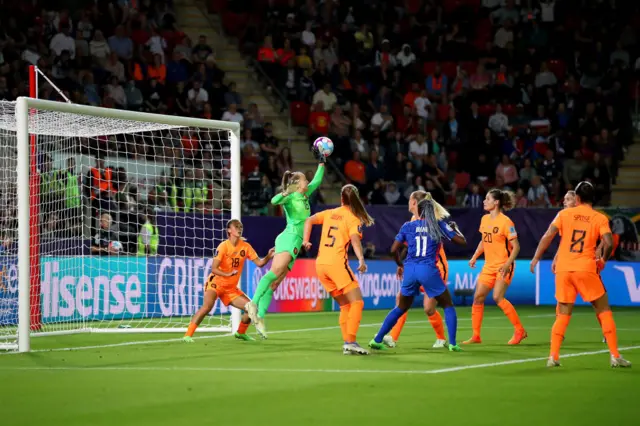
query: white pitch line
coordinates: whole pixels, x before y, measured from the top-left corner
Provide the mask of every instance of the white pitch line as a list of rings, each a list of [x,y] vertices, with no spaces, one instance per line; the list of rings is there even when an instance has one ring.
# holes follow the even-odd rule
[[[24,367],[0,367],[0,371],[110,371],[166,372],[245,372],[254,373],[258,372],[267,373],[284,373],[359,374],[400,374],[423,375],[450,373],[474,369],[480,369],[511,365],[545,361],[547,357],[530,358],[510,360],[491,363],[475,364],[429,370],[383,370],[361,369],[288,369],[276,368],[272,369],[264,368],[220,367],[48,367],[44,366]],[[608,353],[607,348],[602,350],[565,354],[560,359],[589,356]],[[631,346],[618,349],[622,351],[639,350],[640,346]]]
[[[30,351],[30,353],[57,352],[62,352],[101,349],[122,347],[166,343],[182,342],[182,337],[177,338],[134,341],[115,343],[109,344],[59,348],[45,349],[39,349]],[[299,329],[279,330],[270,332],[269,334],[282,334],[332,330],[339,329],[339,326],[328,326],[315,328]],[[230,337],[230,334],[215,334],[213,335],[201,335],[196,338],[199,340],[222,338]],[[524,316],[520,318],[531,318],[529,319],[555,317],[555,314],[540,314]],[[360,328],[380,326],[382,322],[377,323],[361,324]],[[499,316],[491,316],[483,318],[486,320],[499,320],[505,317],[501,315]],[[20,352],[0,352],[0,356],[5,355],[14,355]],[[407,324],[412,324],[423,323],[423,321],[407,321]],[[585,313],[577,313],[573,316],[594,315]],[[472,318],[459,318],[458,321],[470,321]]]

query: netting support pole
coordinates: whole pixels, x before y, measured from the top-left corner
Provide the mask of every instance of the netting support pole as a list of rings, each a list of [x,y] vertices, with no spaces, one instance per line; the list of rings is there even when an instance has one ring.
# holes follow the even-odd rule
[[[18,218],[18,348],[19,352],[30,352],[31,298],[30,289],[31,285],[30,262],[30,222],[29,218],[30,208],[29,178],[30,158],[29,153],[30,147],[28,123],[28,107],[26,99],[18,99],[16,105],[17,141],[17,196]]]
[[[239,129],[234,131],[229,131],[230,147],[230,171],[231,193],[231,218],[236,219],[241,219],[241,162],[240,139],[240,133]],[[232,332],[235,333],[237,331],[240,324],[241,314],[240,310],[236,308],[231,308],[231,318]],[[242,280],[241,278],[239,285],[242,286]]]

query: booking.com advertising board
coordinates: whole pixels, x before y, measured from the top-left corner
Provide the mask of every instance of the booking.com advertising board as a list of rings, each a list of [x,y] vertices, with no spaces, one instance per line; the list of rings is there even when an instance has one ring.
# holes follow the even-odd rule
[[[127,257],[42,257],[41,310],[43,322],[106,320],[155,317],[190,316],[199,308],[203,300],[204,283],[211,269],[212,258],[153,257],[149,258]],[[339,309],[316,278],[314,260],[300,259],[274,294],[270,312],[300,312],[329,311]],[[517,261],[514,278],[506,296],[515,304],[555,305],[554,277],[549,260],[541,262],[535,274],[529,273],[529,261]],[[356,273],[365,300],[365,309],[391,309],[394,305],[401,282],[396,276],[395,262],[372,260],[367,262],[368,270],[365,274]],[[640,262],[609,262],[601,275],[608,292],[610,303],[616,306],[640,306],[640,288],[636,278],[640,276]],[[0,257],[0,326],[17,323],[17,309],[18,279],[16,257]],[[482,264],[472,270],[466,261],[451,260],[449,264],[449,288],[453,295],[458,290],[474,290]],[[265,270],[247,261],[241,283],[243,290],[251,296]],[[213,313],[227,313],[228,309],[217,302]],[[460,304],[464,301],[457,295],[454,302]],[[352,262],[351,267],[355,271],[358,263]],[[466,302],[471,303],[471,297],[466,297]],[[416,307],[422,302],[417,299]]]

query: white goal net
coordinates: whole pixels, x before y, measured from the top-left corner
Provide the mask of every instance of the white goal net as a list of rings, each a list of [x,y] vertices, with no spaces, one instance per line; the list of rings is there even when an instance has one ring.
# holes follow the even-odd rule
[[[233,216],[239,217],[239,151],[236,124],[113,110],[20,98],[17,102],[0,102],[0,348],[29,350],[28,336],[83,332],[175,332],[185,330],[191,317],[201,305],[205,281],[210,273],[214,249],[226,237],[225,224]],[[229,310],[218,302],[198,331],[230,331],[239,314],[230,315]]]

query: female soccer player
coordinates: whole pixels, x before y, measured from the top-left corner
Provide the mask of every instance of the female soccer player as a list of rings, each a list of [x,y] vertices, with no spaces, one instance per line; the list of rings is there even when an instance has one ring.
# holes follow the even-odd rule
[[[631,363],[621,356],[617,343],[617,333],[616,326],[603,283],[597,272],[596,253],[599,238],[603,243],[603,260],[605,261],[610,257],[613,241],[609,221],[604,215],[593,209],[595,190],[590,182],[581,182],[576,187],[576,207],[565,209],[559,212],[540,241],[530,267],[531,272],[534,272],[537,264],[557,233],[561,234],[556,270],[556,294],[558,314],[552,328],[550,355],[547,362],[547,367],[560,367],[559,358],[560,349],[578,293],[583,300],[592,304],[606,340],[610,353],[610,367],[630,367]]]
[[[305,220],[310,216],[310,207],[308,198],[321,184],[325,168],[324,164],[326,160],[323,154],[314,149],[314,154],[319,162],[318,168],[312,181],[309,183],[304,173],[285,171],[282,180],[282,192],[274,196],[270,202],[274,205],[283,205],[287,224],[285,230],[279,234],[275,241],[275,254],[270,270],[261,279],[252,300],[248,303],[245,308],[256,327],[257,332],[263,339],[267,338],[264,319],[272,299],[273,293],[281,281],[292,268],[301,248]]]
[[[508,345],[516,345],[526,338],[527,334],[514,307],[505,297],[506,290],[512,279],[515,266],[514,262],[519,252],[520,248],[514,223],[503,213],[514,206],[514,193],[497,189],[491,189],[486,195],[483,206],[488,213],[482,218],[479,230],[481,234],[481,240],[469,264],[474,269],[477,260],[484,252],[485,256],[485,264],[478,278],[472,309],[472,322],[473,336],[463,344],[473,344],[482,343],[480,334],[484,310],[484,303],[488,294],[493,290],[493,299],[512,323],[515,329],[513,337],[508,341]]]
[[[435,205],[429,193],[417,206],[418,220],[411,221],[404,224],[396,237],[391,249],[398,266],[397,272],[399,277],[403,277],[400,297],[397,305],[386,317],[377,335],[370,341],[369,346],[374,349],[382,350],[387,349],[382,340],[396,323],[401,316],[411,307],[414,297],[419,294],[419,288],[422,287],[428,298],[435,298],[444,309],[449,337],[449,351],[461,351],[456,341],[457,323],[457,316],[451,297],[436,265],[436,257],[443,238],[448,239],[459,245],[466,245],[466,240],[458,230],[442,220],[436,220]],[[403,264],[400,255],[400,249],[405,242],[408,247],[406,259]]]
[[[237,287],[246,259],[253,261],[259,267],[264,266],[273,257],[274,249],[270,250],[266,257],[260,259],[251,245],[242,239],[243,225],[239,219],[232,219],[227,222],[227,231],[228,239],[218,245],[212,267],[212,271],[206,281],[203,305],[193,317],[183,340],[188,343],[193,342],[193,334],[204,318],[212,309],[218,297],[226,307],[230,305],[242,310],[249,300],[245,293]],[[248,341],[256,340],[245,333],[250,323],[250,319],[245,312],[235,336],[238,339]]]
[[[364,304],[363,297],[357,279],[348,264],[348,251],[350,243],[359,261],[358,271],[362,273],[366,272],[366,266],[361,242],[362,234],[362,225],[370,226],[375,222],[367,212],[354,185],[348,184],[341,189],[341,207],[323,211],[312,216],[305,221],[303,245],[307,251],[312,247],[309,239],[313,225],[322,225],[321,237],[316,264],[316,271],[318,278],[325,289],[340,306],[339,324],[341,329],[344,343],[343,348],[343,354],[355,354],[368,355],[368,351],[358,345],[356,338],[362,316]]]
[[[427,297],[425,293],[423,306],[430,323],[436,334],[436,341],[432,347],[435,348],[444,348],[447,344],[444,333],[444,326],[442,318],[440,314],[436,309],[437,303],[435,299]],[[398,321],[389,334],[384,337],[383,342],[388,347],[395,347],[403,328],[407,318],[406,312]],[[409,200],[408,206],[412,215],[411,221],[418,219],[417,208],[418,203],[426,197],[427,192],[419,190],[412,193]],[[448,265],[446,256],[443,245],[441,245],[437,255],[437,266],[443,280],[446,284],[448,280]],[[435,215],[437,220],[447,220],[450,216],[447,210],[434,200]],[[397,298],[397,304],[401,295],[399,292]]]

